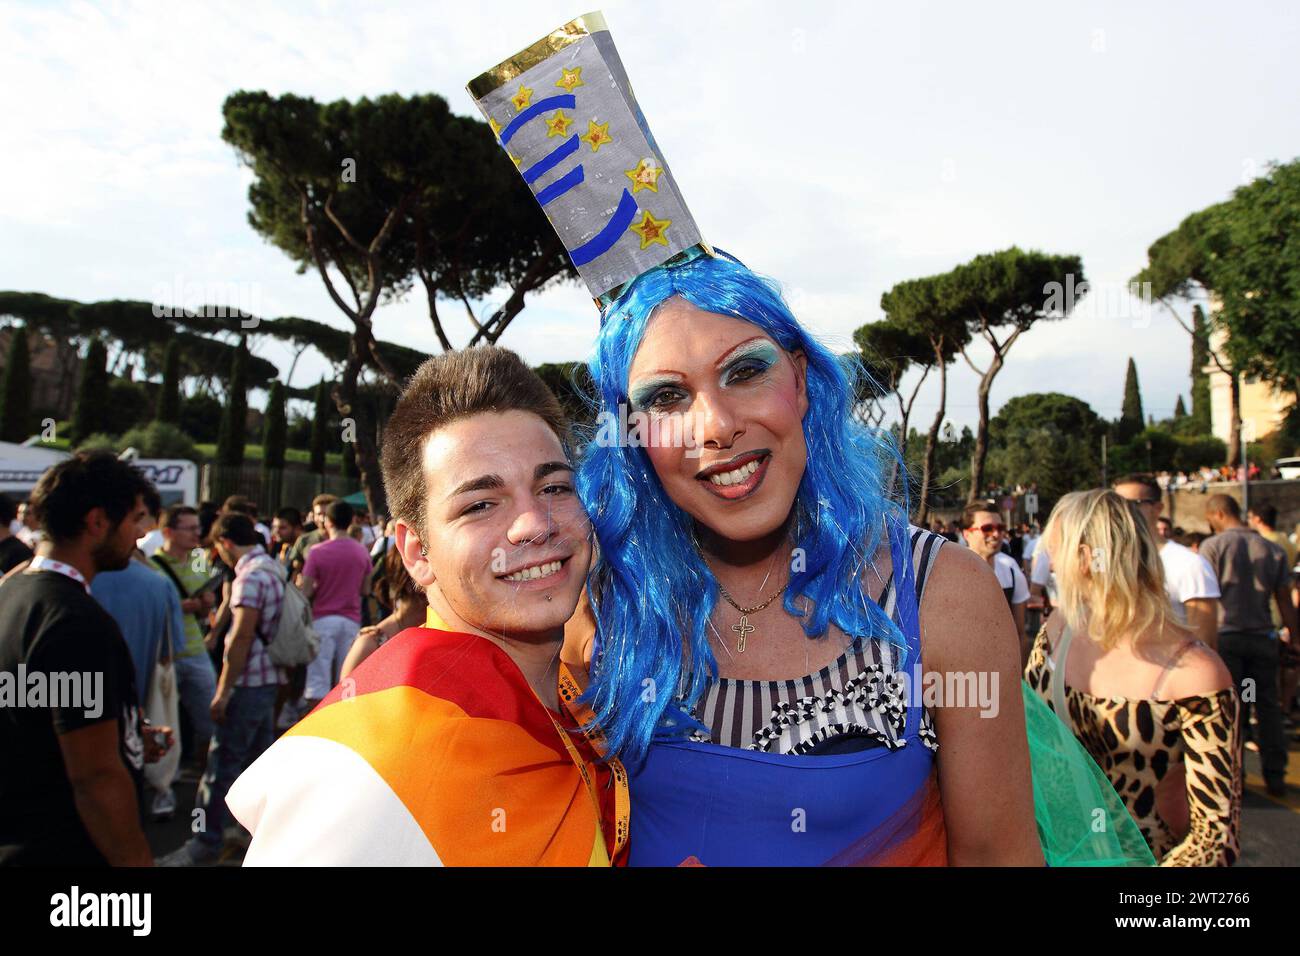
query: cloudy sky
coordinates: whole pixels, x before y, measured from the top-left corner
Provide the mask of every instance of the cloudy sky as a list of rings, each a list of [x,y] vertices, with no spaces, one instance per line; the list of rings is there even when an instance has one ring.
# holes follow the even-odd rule
[[[1285,2],[1198,3],[632,2],[610,0],[602,7],[645,113],[706,238],[782,282],[799,316],[833,346],[847,348],[853,329],[880,317],[880,295],[901,280],[943,271],[980,253],[1013,245],[1081,256],[1094,290],[1069,319],[1022,336],[993,391],[993,408],[1024,392],[1056,390],[1079,396],[1108,418],[1118,416],[1126,359],[1137,359],[1147,411],[1163,418],[1188,389],[1188,337],[1159,309],[1149,314],[1124,291],[1150,243],[1190,212],[1223,198],[1271,161],[1300,156],[1300,20]],[[303,275],[246,225],[248,174],[220,138],[222,101],[238,88],[292,92],[325,101],[386,93],[440,93],[457,112],[472,114],[466,81],[586,9],[558,2],[172,3],[0,3],[0,164],[0,286],[82,300],[125,298],[151,300],[189,283],[232,289],[258,315],[301,315],[345,326],[314,274]],[[597,316],[577,285],[535,296],[502,341],[534,363],[586,357]],[[436,351],[421,294],[380,309],[379,336]],[[950,381],[950,419],[961,425],[975,421],[974,376],[962,365]],[[315,380],[324,363],[304,358],[294,384]],[[935,395],[927,382],[916,414],[933,415]],[[259,352],[287,367],[287,353],[268,343]],[[504,291],[477,306],[487,312],[506,297]]]

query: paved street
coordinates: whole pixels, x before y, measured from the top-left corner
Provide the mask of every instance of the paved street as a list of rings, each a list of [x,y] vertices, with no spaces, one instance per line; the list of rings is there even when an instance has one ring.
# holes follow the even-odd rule
[[[148,822],[145,826],[145,833],[156,858],[181,846],[190,836],[191,811],[194,805],[198,780],[190,773],[174,786],[178,805],[176,814],[171,820],[160,822]],[[242,859],[242,851],[230,845],[221,865],[238,866]]]
[[[1290,787],[1284,799],[1268,797],[1261,774],[1258,754],[1246,751],[1246,791],[1243,803],[1241,835],[1242,855],[1239,866],[1300,866],[1300,745],[1294,732],[1291,736],[1291,752],[1288,764],[1287,781]]]

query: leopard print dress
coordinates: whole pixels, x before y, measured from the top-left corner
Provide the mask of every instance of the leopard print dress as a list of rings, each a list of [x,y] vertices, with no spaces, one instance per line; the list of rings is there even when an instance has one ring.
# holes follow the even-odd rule
[[[1239,740],[1239,703],[1235,690],[1227,689],[1212,695],[1166,700],[1097,697],[1067,686],[1065,694],[1071,728],[1118,792],[1161,866],[1230,866],[1237,859],[1242,783]],[[1190,826],[1180,839],[1156,812],[1156,785],[1181,763],[1185,765]],[[1045,626],[1038,635],[1024,672],[1027,683],[1053,709],[1051,649]]]

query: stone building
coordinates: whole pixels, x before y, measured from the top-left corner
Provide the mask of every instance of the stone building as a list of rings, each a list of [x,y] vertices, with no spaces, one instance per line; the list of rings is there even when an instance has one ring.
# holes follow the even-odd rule
[[[1259,441],[1282,425],[1294,396],[1287,392],[1279,390],[1253,376],[1241,376],[1239,394],[1240,415],[1243,440],[1251,442]],[[1212,360],[1203,369],[1209,375],[1211,428],[1212,435],[1230,445],[1231,419],[1231,377]],[[1227,331],[1215,328],[1210,335],[1210,348],[1231,368],[1226,352]]]
[[[58,420],[65,420],[71,416],[81,364],[76,347],[71,343],[59,342],[29,327],[27,335],[33,391],[31,406],[33,412],[51,416]],[[0,327],[0,375],[6,363],[14,330],[13,326]]]

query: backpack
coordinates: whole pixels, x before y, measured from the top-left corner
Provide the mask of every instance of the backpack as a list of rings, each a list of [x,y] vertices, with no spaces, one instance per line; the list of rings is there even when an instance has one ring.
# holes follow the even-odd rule
[[[320,638],[313,629],[311,606],[307,598],[289,578],[288,572],[279,561],[267,562],[284,586],[280,617],[273,637],[267,645],[267,653],[272,663],[280,667],[291,668],[309,664],[315,659],[320,647]]]

